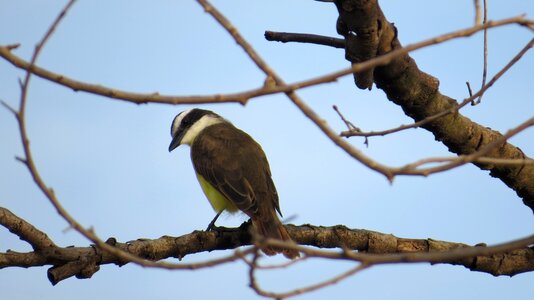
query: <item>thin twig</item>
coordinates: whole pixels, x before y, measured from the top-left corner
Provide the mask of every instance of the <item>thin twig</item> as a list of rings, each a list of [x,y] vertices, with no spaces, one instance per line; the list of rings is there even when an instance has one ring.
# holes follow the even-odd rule
[[[469,96],[470,98],[474,96],[473,95],[470,83],[468,82],[470,81],[466,81],[466,83],[468,90]]]
[[[347,127],[349,131],[354,131],[361,132],[361,131],[358,127],[354,126],[354,124],[346,119],[342,113],[340,111],[336,105],[333,105],[333,108],[345,124]]]
[[[285,292],[273,292],[267,291],[261,288],[257,282],[255,275],[255,270],[258,269],[256,260],[253,260],[253,263],[249,267],[249,282],[251,287],[258,295],[270,298],[277,299],[284,299],[312,292],[325,287],[336,284],[341,281],[348,278],[357,273],[366,269],[371,266],[361,263],[354,267],[333,277],[308,286],[298,288]]]
[[[483,70],[481,87],[484,87],[486,83],[487,72],[488,54],[488,31],[486,28],[483,33]],[[483,23],[487,23],[487,0],[484,0],[483,3],[484,8],[483,13]],[[476,101],[472,101],[470,105],[476,105],[481,103],[483,95],[483,92],[478,98]]]
[[[16,109],[11,106],[6,102],[2,100],[0,100],[0,104],[3,106],[14,115],[17,116],[18,114],[16,110]]]
[[[405,125],[401,125],[398,127],[381,131],[361,132],[345,131],[340,134],[342,137],[359,136],[367,137],[374,136],[381,136],[412,128],[420,127],[446,115],[456,112],[481,95],[488,89],[498,80],[534,46],[534,39],[532,39],[496,74],[486,85],[484,85],[477,93],[473,94],[469,82],[466,82],[470,97],[465,99],[455,107],[446,110],[414,123]]]
[[[275,41],[285,43],[289,42],[308,43],[334,47],[339,49],[345,48],[345,41],[346,40],[332,37],[326,37],[319,35],[312,34],[294,33],[283,32],[265,31],[264,35],[266,40],[271,41]]]
[[[464,100],[459,104],[458,108],[461,108],[471,102],[474,98],[482,96],[485,92],[487,90],[503,75],[517,62],[534,46],[534,37],[526,45],[504,66],[487,84],[483,85],[479,91],[472,96]]]
[[[357,127],[351,122],[346,119],[342,113],[341,113],[336,105],[333,105],[333,108],[348,128],[348,132],[355,133],[362,133],[361,129]],[[367,136],[365,136],[364,143],[365,144],[367,148],[369,145],[369,140]]]
[[[296,259],[287,260],[286,262],[276,264],[268,265],[261,265],[257,264],[255,267],[256,269],[265,270],[274,270],[287,268],[299,263],[301,263],[307,260],[307,257],[300,257]],[[249,266],[252,262],[247,260],[245,256],[241,257]]]
[[[480,20],[481,19],[480,16],[481,15],[480,10],[480,0],[474,0],[475,12],[475,20],[474,25],[479,25],[481,23]]]
[[[464,155],[459,156],[443,157],[434,157],[422,159],[410,164],[408,168],[415,168],[424,165],[436,163],[451,163],[467,159],[473,162],[479,163],[499,165],[529,165],[534,164],[534,159],[526,158],[528,159],[504,159],[488,157],[480,157],[475,159],[471,159]]]
[[[515,135],[534,125],[534,117],[509,130],[508,132],[492,142],[487,144],[479,150],[468,155],[460,155],[453,160],[446,164],[435,167],[431,167],[424,169],[417,169],[424,164],[438,162],[431,159],[424,159],[411,163],[397,169],[396,174],[419,175],[421,171],[423,176],[427,176],[434,173],[446,171],[463,165],[472,162],[474,162],[483,157],[491,151],[506,142],[510,138]],[[518,160],[521,165],[524,160]],[[499,162],[496,159],[495,162]]]

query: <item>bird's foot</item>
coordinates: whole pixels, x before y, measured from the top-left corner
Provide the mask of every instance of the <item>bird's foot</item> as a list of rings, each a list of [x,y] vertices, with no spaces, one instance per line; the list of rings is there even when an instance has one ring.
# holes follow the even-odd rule
[[[218,219],[222,212],[221,210],[220,212],[218,212],[211,222],[209,224],[206,230],[207,231],[217,231],[218,227],[215,224],[216,220]]]

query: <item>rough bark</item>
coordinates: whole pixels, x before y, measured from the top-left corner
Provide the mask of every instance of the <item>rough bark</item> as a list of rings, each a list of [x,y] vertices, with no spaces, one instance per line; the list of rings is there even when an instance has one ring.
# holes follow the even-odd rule
[[[457,106],[457,101],[439,92],[439,80],[420,70],[414,60],[407,54],[395,59],[387,65],[371,70],[376,86],[385,92],[389,100],[402,107],[403,111],[415,121],[419,121],[443,111]],[[354,64],[392,51],[402,47],[397,37],[397,31],[393,24],[387,21],[376,0],[335,0],[339,15],[336,29],[346,38],[346,58]],[[500,133],[483,126],[458,113],[447,115],[426,124],[422,127],[433,133],[436,139],[446,145],[450,151],[459,155],[471,154],[484,146],[501,137]],[[534,165],[499,165],[475,163],[481,170],[489,170],[491,176],[498,178],[517,193],[524,203],[534,211]],[[509,143],[505,142],[499,147],[494,148],[486,157],[509,159],[521,159],[526,157],[522,150]],[[358,79],[370,75],[362,74],[355,74],[357,86],[363,89],[370,88],[366,78]],[[360,80],[367,83],[361,85]]]
[[[0,269],[11,267],[25,267],[51,266],[47,273],[49,281],[54,285],[63,280],[74,276],[80,279],[89,278],[100,269],[100,265],[109,264],[123,265],[129,263],[94,246],[82,247],[58,247],[46,235],[30,224],[4,208],[0,208],[0,224],[33,246],[35,251],[23,253],[10,250],[0,254]],[[350,229],[342,225],[329,227],[306,225],[285,225],[295,243],[321,248],[337,248],[377,254],[436,252],[471,246],[465,244],[427,239],[415,239],[399,238],[389,234],[359,229]],[[177,237],[165,236],[155,239],[140,239],[123,243],[117,242],[115,238],[109,238],[106,243],[145,259],[156,261],[168,258],[176,258],[181,259],[187,255],[202,252],[231,249],[252,244],[248,221],[237,228],[218,227],[213,231],[197,231]],[[534,270],[534,248],[524,248],[489,256],[481,256],[452,260],[444,260],[437,263],[461,265],[471,270],[483,272],[495,275],[513,275]]]

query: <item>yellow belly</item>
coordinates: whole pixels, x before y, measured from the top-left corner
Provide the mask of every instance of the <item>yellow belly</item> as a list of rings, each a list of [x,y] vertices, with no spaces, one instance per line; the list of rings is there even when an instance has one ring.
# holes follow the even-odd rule
[[[205,195],[209,201],[214,210],[218,213],[225,210],[231,213],[234,213],[238,211],[238,208],[229,200],[216,189],[207,181],[204,179],[205,178],[197,173],[196,174],[199,182]]]

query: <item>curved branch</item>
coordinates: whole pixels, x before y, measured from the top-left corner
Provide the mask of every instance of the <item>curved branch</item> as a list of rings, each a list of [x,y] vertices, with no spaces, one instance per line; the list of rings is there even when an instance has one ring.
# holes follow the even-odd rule
[[[200,95],[188,96],[181,96],[161,95],[157,93],[136,93],[112,88],[101,85],[84,82],[76,80],[61,74],[56,73],[32,64],[13,54],[11,50],[15,49],[20,45],[9,45],[7,46],[0,46],[0,56],[17,68],[28,71],[42,78],[56,83],[76,91],[82,91],[114,99],[118,99],[137,104],[155,103],[176,104],[191,104],[212,103],[235,102],[245,104],[251,98],[261,95],[269,94],[266,88],[260,88],[233,94],[217,94],[201,96]]]
[[[291,297],[308,293],[318,290],[327,286],[335,284],[354,275],[355,274],[364,270],[370,266],[366,264],[358,264],[357,266],[353,267],[346,271],[331,278],[308,286],[296,288],[290,291],[279,293],[281,292],[273,292],[267,291],[261,288],[255,275],[255,271],[263,267],[257,264],[258,256],[259,255],[255,255],[252,262],[247,262],[249,266],[249,284],[252,289],[259,295],[270,298],[277,299],[285,299]]]

